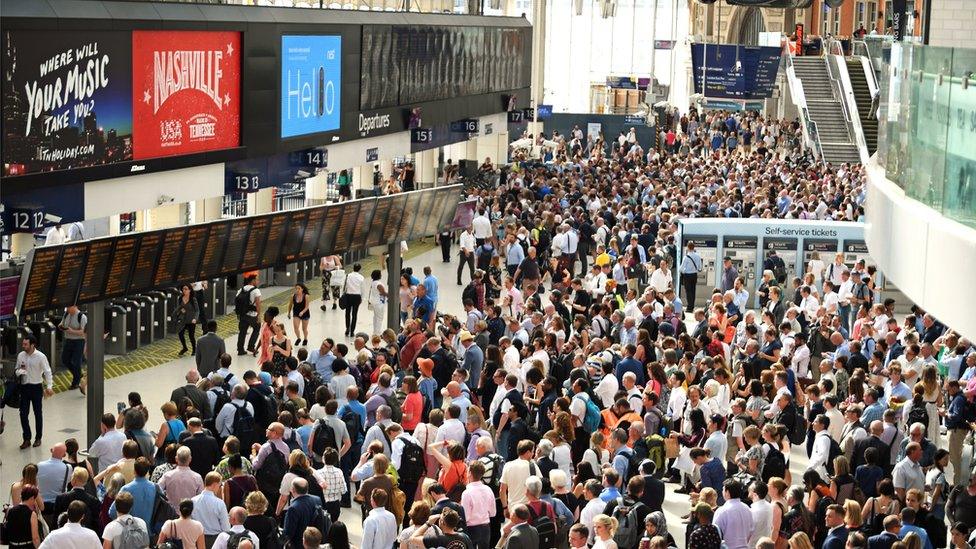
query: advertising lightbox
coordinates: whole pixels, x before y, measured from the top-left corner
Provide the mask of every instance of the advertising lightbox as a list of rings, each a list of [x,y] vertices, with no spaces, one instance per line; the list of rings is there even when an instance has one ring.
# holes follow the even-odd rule
[[[341,64],[341,37],[328,35],[286,35],[281,37],[281,103],[280,107],[281,137],[286,138],[338,130],[340,126]]]

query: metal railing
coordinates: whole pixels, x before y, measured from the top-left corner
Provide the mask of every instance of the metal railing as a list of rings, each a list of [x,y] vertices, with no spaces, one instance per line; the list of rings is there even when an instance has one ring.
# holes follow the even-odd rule
[[[296,209],[305,207],[306,203],[305,197],[306,195],[304,184],[291,188],[278,187],[275,191],[273,211],[280,211]]]
[[[817,125],[812,119],[806,104],[805,93],[802,82],[796,74],[794,63],[794,56],[787,51],[785,69],[787,75],[787,79],[793,101],[800,113],[801,123],[801,129],[804,139],[804,143],[813,150],[815,158],[819,160],[825,166],[826,162],[823,156],[822,146]]]
[[[221,214],[223,218],[230,217],[242,217],[247,215],[247,194],[243,193],[233,193],[222,196],[222,203]]]
[[[846,80],[840,72],[841,68],[838,61],[844,57],[832,57],[828,56],[825,60],[832,86],[839,97],[840,105],[843,111],[851,142],[858,148],[858,155],[863,163],[866,163],[869,157],[867,146],[859,116],[854,115],[857,110],[857,105],[852,86],[850,85],[849,74]],[[836,68],[837,74],[834,74],[834,63],[838,64]]]

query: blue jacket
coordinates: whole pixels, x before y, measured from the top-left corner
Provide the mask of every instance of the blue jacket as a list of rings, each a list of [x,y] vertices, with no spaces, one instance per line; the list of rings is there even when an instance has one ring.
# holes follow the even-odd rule
[[[947,429],[969,429],[965,419],[970,417],[972,409],[968,401],[961,390],[951,399],[948,409],[948,413],[946,419],[946,425]]]
[[[845,548],[848,535],[848,530],[844,525],[829,533],[825,539],[823,546],[823,549],[843,549]]]
[[[642,386],[646,383],[644,371],[639,361],[631,357],[625,357],[619,361],[615,368],[615,377],[622,382],[623,376],[626,372],[633,372],[636,377],[636,384]]]
[[[910,533],[914,533],[921,538],[923,549],[935,549],[927,533],[923,528],[909,524],[903,524],[899,534],[899,536],[903,539]]]
[[[286,512],[284,522],[284,532],[290,541],[292,547],[303,547],[303,534],[306,528],[310,526],[318,526],[314,523],[317,512],[321,505],[320,499],[316,496],[309,495],[305,495],[292,499]]]
[[[881,532],[883,533],[870,537],[868,540],[868,549],[890,549],[894,542],[899,541],[899,537],[896,535],[889,532]]]
[[[726,475],[726,469],[722,460],[718,457],[713,457],[712,459],[701,466],[700,471],[701,487],[712,487],[718,494],[719,504],[723,503],[723,485]]]

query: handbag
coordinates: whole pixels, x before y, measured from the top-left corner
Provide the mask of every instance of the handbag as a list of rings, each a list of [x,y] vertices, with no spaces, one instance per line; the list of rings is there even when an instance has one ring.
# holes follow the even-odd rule
[[[157,549],[183,549],[184,545],[182,539],[178,537],[176,530],[175,522],[170,522],[171,528],[171,533],[167,540],[161,543],[157,547]]]
[[[348,278],[344,281],[342,293],[338,301],[339,308],[344,310],[348,308],[351,304],[350,302],[351,298],[347,292],[347,286]]]
[[[677,458],[680,452],[680,445],[677,439],[672,437],[664,438],[665,455],[666,459],[672,459]]]

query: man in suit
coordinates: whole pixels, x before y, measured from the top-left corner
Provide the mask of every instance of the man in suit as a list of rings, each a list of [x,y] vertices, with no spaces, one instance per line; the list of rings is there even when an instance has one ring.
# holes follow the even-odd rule
[[[196,409],[200,411],[203,419],[210,419],[212,415],[209,402],[206,393],[196,386],[200,379],[200,373],[195,368],[188,371],[185,377],[187,384],[172,391],[170,401],[178,404],[184,398],[189,398]]]
[[[204,327],[205,332],[197,341],[196,353],[195,357],[198,372],[201,376],[206,377],[212,372],[219,368],[218,357],[226,352],[224,340],[217,335],[217,322],[211,319],[207,321]]]
[[[475,337],[469,332],[462,330],[460,334],[460,338],[461,344],[464,349],[461,367],[469,373],[468,379],[469,387],[475,389],[479,387],[481,373],[484,361],[484,353],[480,347],[475,342]]]
[[[869,447],[874,447],[882,458],[890,456],[890,447],[882,441],[880,437],[883,433],[884,425],[882,421],[876,420],[869,425],[870,436],[855,443],[854,447],[852,468],[856,469],[860,465],[865,464],[864,454]],[[888,459],[880,459],[878,465],[884,469],[886,473],[890,473],[891,468]]]
[[[779,287],[771,287],[769,290],[769,301],[766,306],[766,308],[773,316],[777,326],[782,322],[786,312],[786,308],[782,301],[782,292]]]
[[[828,528],[828,532],[823,544],[823,549],[845,549],[848,534],[848,530],[845,525],[844,515],[845,513],[843,506],[837,504],[833,504],[827,507],[825,515],[825,521]]]
[[[899,540],[899,532],[901,528],[901,522],[898,515],[889,515],[883,520],[884,531],[878,535],[872,536],[868,539],[868,549],[890,549],[893,544]]]
[[[528,523],[531,515],[527,506],[523,504],[518,504],[513,506],[510,517],[510,522],[508,526],[503,529],[503,535],[507,536],[507,540],[505,545],[505,549],[537,549],[540,545],[539,535],[536,529]]]
[[[83,527],[99,532],[98,516],[101,504],[97,498],[86,491],[85,487],[89,479],[89,473],[85,468],[75,467],[72,473],[69,488],[66,492],[57,496],[54,511],[56,517],[67,511],[70,504],[75,501],[79,501],[86,506],[86,514],[81,523]]]
[[[204,479],[222,456],[221,448],[214,436],[203,428],[201,420],[197,418],[190,418],[187,430],[180,434],[179,443],[190,448],[192,456],[190,468]]]

